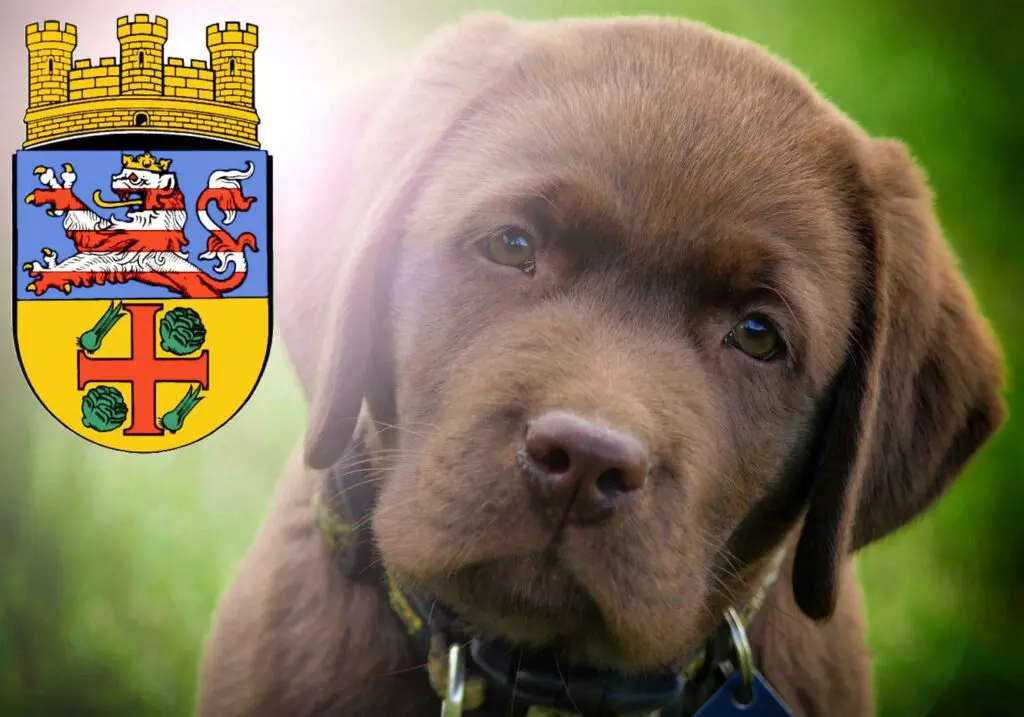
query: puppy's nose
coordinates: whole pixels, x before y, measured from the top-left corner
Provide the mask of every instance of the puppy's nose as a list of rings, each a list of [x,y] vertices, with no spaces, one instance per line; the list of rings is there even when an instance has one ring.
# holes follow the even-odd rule
[[[521,458],[533,493],[543,508],[557,520],[579,523],[595,522],[610,515],[614,509],[634,496],[645,484],[648,472],[648,461],[646,448],[638,439],[625,433],[597,425],[581,417],[562,411],[550,411],[528,423]]]

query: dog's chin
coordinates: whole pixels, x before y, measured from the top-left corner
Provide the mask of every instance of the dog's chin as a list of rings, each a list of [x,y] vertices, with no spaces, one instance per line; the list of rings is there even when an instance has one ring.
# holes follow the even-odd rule
[[[509,647],[526,651],[551,650],[565,666],[583,666],[614,670],[626,674],[638,674],[662,668],[677,656],[677,652],[658,653],[617,635],[593,599],[554,558],[544,555],[526,557],[504,558],[460,568],[443,579],[425,580],[397,574],[398,582],[411,586],[424,595],[441,602],[453,616],[459,632],[469,636],[498,641]]]

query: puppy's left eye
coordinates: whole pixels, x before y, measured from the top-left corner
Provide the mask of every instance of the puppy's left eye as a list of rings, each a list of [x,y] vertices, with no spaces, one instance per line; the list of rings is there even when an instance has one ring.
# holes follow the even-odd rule
[[[511,228],[490,235],[481,242],[481,250],[485,257],[496,263],[511,267],[517,268],[529,275],[534,274],[536,267],[535,241],[522,230]]]
[[[726,337],[726,344],[742,351],[753,358],[764,361],[769,360],[778,355],[784,346],[778,331],[768,318],[760,315],[749,315],[736,324]]]

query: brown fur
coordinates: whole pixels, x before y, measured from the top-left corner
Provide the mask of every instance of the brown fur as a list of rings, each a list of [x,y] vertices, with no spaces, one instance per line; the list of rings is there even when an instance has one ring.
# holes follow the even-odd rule
[[[278,251],[280,327],[311,406],[305,453],[292,461],[260,535],[220,607],[203,667],[200,715],[434,715],[439,708],[378,592],[347,580],[332,563],[311,519],[309,496],[358,428],[379,443],[373,459],[380,491],[372,527],[384,560],[400,580],[443,598],[484,631],[527,645],[565,643],[567,658],[630,670],[657,666],[700,645],[726,606],[749,597],[776,547],[792,544],[781,578],[750,630],[760,669],[799,715],[871,715],[873,710],[861,601],[850,554],[902,526],[933,503],[1003,420],[1000,354],[937,227],[925,182],[901,143],[869,137],[816,93],[801,76],[754,46],[686,22],[649,19],[525,24],[483,15],[442,33],[423,54],[351,99],[329,161],[345,168],[345,212],[318,212],[330,225],[299,227]],[[567,410],[642,440],[653,468],[643,489],[608,521],[554,531],[533,508],[515,458],[525,422],[549,409]],[[754,309],[778,324],[788,347],[785,359],[761,363],[722,343],[730,327]],[[541,239],[536,276],[488,262],[473,242],[512,224]]]

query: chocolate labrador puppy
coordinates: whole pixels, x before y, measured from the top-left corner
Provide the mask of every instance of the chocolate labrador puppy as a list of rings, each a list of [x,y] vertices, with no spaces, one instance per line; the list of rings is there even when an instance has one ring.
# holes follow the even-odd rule
[[[441,32],[422,53],[351,96],[322,160],[339,182],[316,199],[319,226],[290,219],[277,257],[279,326],[309,401],[307,441],[288,469],[262,529],[219,609],[204,660],[198,714],[205,716],[437,716],[447,679],[482,666],[486,650],[459,651],[460,638],[520,657],[547,654],[562,674],[615,676],[625,685],[685,664],[702,674],[749,688],[749,667],[795,715],[869,716],[874,710],[853,552],[898,529],[935,502],[1004,419],[1000,352],[941,234],[923,178],[903,144],[870,136],[818,95],[801,75],[754,45],[687,22],[661,19],[575,20],[528,24],[486,14]],[[340,563],[310,500],[332,485],[350,527],[370,535],[373,552],[358,571]],[[412,632],[436,621],[403,596],[450,616],[454,662],[432,685]],[[524,706],[505,700],[493,673],[463,706],[488,714],[523,714]],[[725,623],[729,638],[720,663],[710,655]],[[579,706],[584,715],[627,712]],[[365,574],[386,574],[387,590]]]

